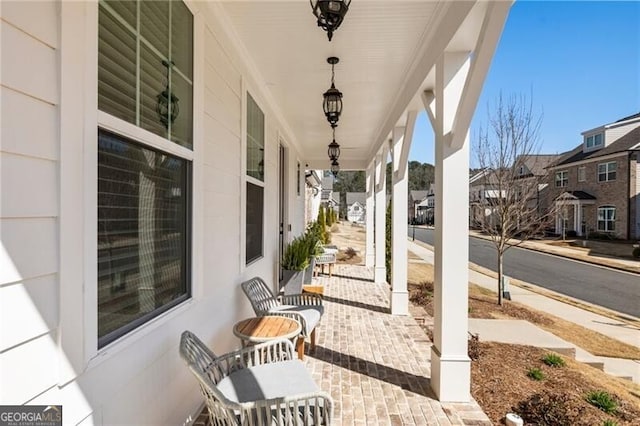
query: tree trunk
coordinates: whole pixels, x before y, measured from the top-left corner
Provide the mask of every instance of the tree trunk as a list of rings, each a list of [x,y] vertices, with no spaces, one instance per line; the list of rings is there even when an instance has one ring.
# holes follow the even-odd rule
[[[498,305],[502,306],[503,304],[503,253],[499,251],[498,252]]]

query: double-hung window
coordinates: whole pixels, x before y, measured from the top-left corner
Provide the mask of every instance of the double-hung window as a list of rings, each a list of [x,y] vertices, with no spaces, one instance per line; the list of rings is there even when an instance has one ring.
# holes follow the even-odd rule
[[[598,231],[607,232],[611,232],[615,231],[616,208],[613,206],[604,206],[598,208],[597,213],[597,227]]]
[[[250,94],[247,93],[246,146],[246,227],[245,254],[246,264],[252,263],[263,256],[263,224],[264,202],[264,162],[265,128],[264,114]]]
[[[101,0],[99,4],[98,63],[98,107],[100,111],[98,135],[97,229],[98,345],[102,347],[190,297],[191,203],[191,172],[193,121],[193,15],[181,1],[111,1]],[[145,130],[131,132],[132,125]],[[176,144],[175,148],[167,150],[171,143]]]
[[[566,187],[568,184],[568,172],[566,171],[557,171],[555,175],[555,187]]]
[[[602,133],[598,133],[598,134],[587,136],[585,139],[586,148],[588,148],[588,149],[597,147],[603,145],[603,135]]]
[[[598,182],[603,182],[616,180],[617,168],[617,164],[614,160],[614,162],[610,162],[598,164]]]

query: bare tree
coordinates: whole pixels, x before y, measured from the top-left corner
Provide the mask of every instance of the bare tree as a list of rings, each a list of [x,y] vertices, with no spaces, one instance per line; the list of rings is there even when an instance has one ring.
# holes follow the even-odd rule
[[[546,199],[547,172],[545,168],[554,156],[539,156],[540,145],[539,134],[543,114],[535,114],[530,100],[521,95],[511,96],[505,99],[500,95],[493,109],[488,115],[488,125],[479,129],[475,147],[478,164],[481,169],[481,174],[472,185],[476,185],[478,197],[472,215],[473,222],[485,233],[489,235],[497,251],[498,269],[498,304],[502,305],[504,292],[503,254],[510,248],[544,233],[555,216],[553,203]]]

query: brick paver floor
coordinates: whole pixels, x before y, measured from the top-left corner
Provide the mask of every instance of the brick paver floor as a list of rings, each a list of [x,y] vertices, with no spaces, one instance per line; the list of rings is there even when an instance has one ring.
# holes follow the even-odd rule
[[[325,286],[325,313],[318,331],[316,350],[305,355],[305,363],[322,389],[330,393],[335,402],[334,425],[492,425],[475,401],[468,404],[440,404],[430,388],[430,341],[426,334],[413,317],[390,316],[389,312],[388,285],[374,284],[372,272],[363,266],[353,265],[336,265],[332,278],[321,276],[314,279]]]
[[[389,311],[388,286],[373,283],[373,275],[366,267],[354,265],[336,265],[332,278],[323,275],[317,280],[325,286],[325,313],[318,331],[316,350],[305,357],[305,362],[322,389],[331,393],[335,403],[335,424],[354,425],[492,425],[475,401],[469,404],[442,404],[436,400],[430,386],[430,353],[431,343],[425,332],[413,317],[390,316]]]

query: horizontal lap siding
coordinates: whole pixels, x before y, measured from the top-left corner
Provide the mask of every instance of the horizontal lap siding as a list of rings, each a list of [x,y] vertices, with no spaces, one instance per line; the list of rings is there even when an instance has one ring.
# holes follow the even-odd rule
[[[57,231],[59,146],[58,141],[58,80],[57,51],[58,29],[57,4],[53,2],[3,2],[0,6],[1,57],[0,90],[2,121],[0,137],[0,384],[0,401],[10,404],[26,403],[57,384],[57,338],[59,281],[57,277],[59,252]]]

